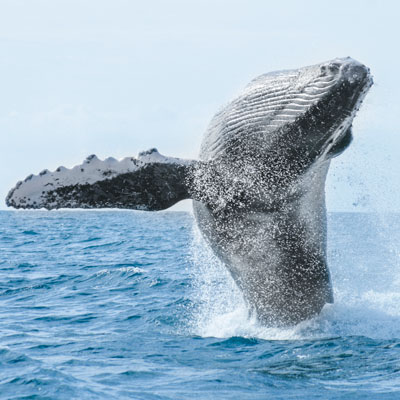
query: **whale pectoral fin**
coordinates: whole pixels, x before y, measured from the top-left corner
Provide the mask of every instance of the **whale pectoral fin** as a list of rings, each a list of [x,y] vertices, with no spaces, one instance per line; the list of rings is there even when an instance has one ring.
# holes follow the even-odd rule
[[[190,171],[197,162],[162,156],[155,148],[146,152],[140,153],[137,159],[129,157],[120,161],[110,158],[102,161],[93,155],[88,157],[82,164],[70,169],[59,167],[56,171],[52,172],[45,170],[36,176],[30,175],[22,182],[18,182],[14,188],[10,191],[6,199],[6,205],[18,208],[44,208],[48,209],[69,208],[123,208],[149,211],[166,209],[181,200],[190,198],[188,187]]]

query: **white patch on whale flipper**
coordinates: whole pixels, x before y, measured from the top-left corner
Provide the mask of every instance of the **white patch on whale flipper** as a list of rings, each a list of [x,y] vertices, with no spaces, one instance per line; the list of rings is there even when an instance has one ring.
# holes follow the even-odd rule
[[[58,167],[53,173],[48,170],[44,170],[37,175],[30,175],[23,181],[19,181],[13,189],[9,193],[6,199],[6,204],[16,207],[29,208],[38,208],[42,207],[51,208],[55,208],[56,204],[48,204],[46,197],[49,193],[61,188],[70,187],[78,185],[92,185],[99,182],[110,180],[122,174],[133,173],[138,171],[147,165],[154,164],[172,164],[186,166],[190,165],[193,161],[163,156],[156,149],[140,152],[137,158],[131,157],[127,157],[120,160],[110,157],[104,160],[100,160],[96,155],[91,155],[81,164],[69,169],[62,166]]]

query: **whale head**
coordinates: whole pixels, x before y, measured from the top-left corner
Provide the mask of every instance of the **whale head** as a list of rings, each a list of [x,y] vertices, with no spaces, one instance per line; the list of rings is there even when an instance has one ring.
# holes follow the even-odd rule
[[[241,170],[246,170],[246,165],[268,171],[289,180],[305,172],[318,161],[325,161],[341,153],[351,141],[351,125],[354,117],[372,83],[372,78],[368,68],[357,61],[349,58],[340,58],[295,70],[278,71],[262,75],[252,81],[237,97],[218,112],[212,120],[203,140],[200,156],[203,161],[218,160],[225,164],[237,164]]]
[[[340,153],[338,143],[343,140],[348,144],[351,139],[350,127],[355,114],[372,83],[372,78],[368,68],[354,59],[347,57],[333,60],[295,70],[278,71],[262,75],[252,81],[240,95],[218,112],[212,120],[203,141],[200,156],[203,160],[223,158],[234,160],[242,157],[259,159],[267,157],[279,147],[289,149],[293,152],[313,160],[319,157],[328,157]]]
[[[194,179],[198,182],[199,192],[217,192],[216,198],[226,196],[227,192],[245,192],[246,197],[265,203],[269,197],[273,203],[287,194],[301,180],[318,170],[325,172],[331,158],[341,153],[349,144],[352,138],[351,127],[353,119],[372,83],[372,78],[368,68],[357,61],[349,58],[340,58],[295,70],[278,71],[262,75],[252,81],[241,93],[214,116],[204,137],[199,158],[206,163],[211,162],[213,167],[203,167]],[[212,183],[217,180],[218,187]]]
[[[297,81],[292,91],[297,91],[298,98],[303,97],[307,104],[305,112],[297,115],[297,131],[292,136],[293,142],[303,154],[308,156],[310,161],[317,159],[324,161],[341,153],[350,143],[352,138],[351,129],[352,122],[368,90],[373,83],[369,68],[355,60],[348,57],[333,60],[299,70]]]

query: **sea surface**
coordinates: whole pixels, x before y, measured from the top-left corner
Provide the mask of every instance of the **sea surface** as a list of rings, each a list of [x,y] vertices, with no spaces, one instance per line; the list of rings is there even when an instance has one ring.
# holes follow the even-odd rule
[[[335,295],[335,304],[326,306],[319,317],[289,329],[268,328],[249,317],[241,294],[224,268],[211,254],[197,230],[191,214],[180,212],[94,211],[1,211],[0,216],[0,399],[7,399],[251,399],[400,399],[400,214],[329,213],[329,260]]]

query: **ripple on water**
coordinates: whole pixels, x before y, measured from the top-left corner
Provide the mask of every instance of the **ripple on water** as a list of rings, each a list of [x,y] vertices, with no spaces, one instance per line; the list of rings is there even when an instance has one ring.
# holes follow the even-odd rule
[[[192,227],[192,217],[184,213],[171,213],[55,211],[50,213],[40,212],[0,212],[0,331],[0,398],[98,399],[195,399],[382,398],[396,399],[400,388],[400,279],[399,268],[400,218],[394,215],[388,223],[379,224],[376,217],[352,214],[334,214],[329,217],[329,256],[335,294],[335,304],[325,308],[317,318],[287,329],[261,326],[249,313],[241,294],[224,268],[212,255]]]

